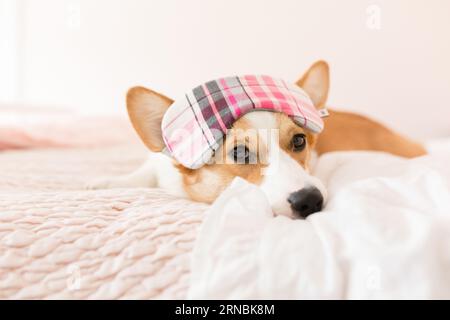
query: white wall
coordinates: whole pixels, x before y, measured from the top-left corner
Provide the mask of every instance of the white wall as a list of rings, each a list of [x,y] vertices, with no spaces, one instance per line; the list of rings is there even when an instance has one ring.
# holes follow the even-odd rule
[[[19,26],[20,22],[19,13],[19,3],[14,0],[0,0],[0,101],[8,102],[12,102],[18,99],[20,82],[19,81],[20,66],[19,59]]]
[[[331,65],[332,83],[329,105],[369,114],[419,138],[450,135],[450,0],[345,0],[341,1],[329,0],[302,1],[298,0],[189,0],[126,0],[18,0],[23,2],[23,22],[21,57],[21,100],[35,104],[48,104],[75,108],[89,112],[122,112],[124,108],[124,94],[131,85],[142,84],[174,97],[200,82],[219,76],[248,73],[264,73],[278,76],[294,81],[316,59],[326,59]],[[378,8],[381,20],[378,26]]]

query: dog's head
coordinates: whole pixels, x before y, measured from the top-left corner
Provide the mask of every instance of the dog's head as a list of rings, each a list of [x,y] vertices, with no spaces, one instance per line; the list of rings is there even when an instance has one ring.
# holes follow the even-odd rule
[[[210,203],[216,199],[235,177],[240,177],[260,186],[267,196],[275,214],[297,217],[305,217],[322,209],[326,192],[322,183],[315,177],[310,174],[309,164],[316,141],[317,135],[295,124],[292,119],[285,114],[267,111],[249,112],[234,122],[232,130],[229,130],[221,145],[209,163],[197,169],[189,169],[174,161],[183,178],[183,186],[190,199]],[[127,98],[127,108],[134,127],[148,148],[154,152],[161,152],[165,147],[161,129],[161,122],[167,108],[174,102],[169,98],[140,86],[129,90]],[[322,109],[326,102],[329,86],[329,68],[325,62],[319,61],[313,65],[297,83],[310,97],[316,108]]]

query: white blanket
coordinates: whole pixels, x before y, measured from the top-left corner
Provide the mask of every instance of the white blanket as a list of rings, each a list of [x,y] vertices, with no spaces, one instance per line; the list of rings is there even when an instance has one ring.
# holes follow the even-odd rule
[[[327,185],[329,195],[324,212],[313,214],[305,220],[292,220],[285,217],[273,217],[266,199],[260,189],[238,178],[209,209],[194,248],[189,298],[258,299],[268,298],[305,299],[317,298],[321,299],[436,298],[450,298],[450,195],[449,191],[450,173],[450,152],[445,151],[412,160],[407,160],[381,153],[356,152],[348,153],[334,153],[323,156],[317,164],[316,173]],[[439,151],[450,149],[448,145]]]

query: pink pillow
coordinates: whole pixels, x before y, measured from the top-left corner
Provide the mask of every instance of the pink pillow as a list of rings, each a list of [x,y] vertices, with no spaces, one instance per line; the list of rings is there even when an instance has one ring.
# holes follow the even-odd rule
[[[103,116],[82,115],[73,111],[16,107],[0,107],[0,150],[13,149],[47,147],[89,147],[111,145],[138,141],[134,132],[128,120],[127,116]]]

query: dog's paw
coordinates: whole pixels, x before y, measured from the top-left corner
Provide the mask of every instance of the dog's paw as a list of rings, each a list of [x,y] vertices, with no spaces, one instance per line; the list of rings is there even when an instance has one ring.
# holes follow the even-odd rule
[[[96,179],[89,182],[85,185],[85,189],[90,190],[108,189],[113,188],[116,184],[116,179],[114,178],[98,178],[100,179]]]

